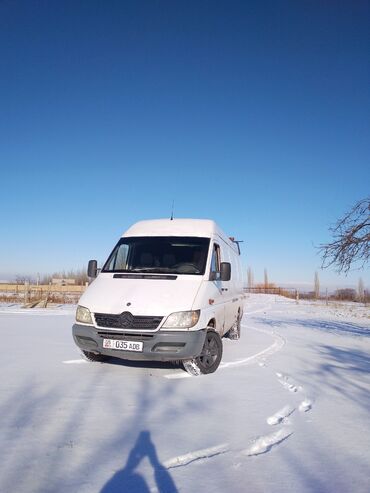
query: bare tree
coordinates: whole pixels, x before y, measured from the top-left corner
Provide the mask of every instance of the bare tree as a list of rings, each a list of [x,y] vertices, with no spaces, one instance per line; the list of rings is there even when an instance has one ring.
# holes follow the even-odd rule
[[[247,278],[248,288],[252,288],[254,283],[254,277],[253,272],[251,267],[248,267],[247,272]]]
[[[370,255],[370,197],[360,201],[353,206],[351,210],[342,217],[330,230],[332,234],[333,241],[329,243],[320,245],[319,250],[322,256],[322,268],[326,268],[330,266],[335,266],[338,272],[342,272],[347,273],[355,263],[359,263],[361,269],[365,266],[369,259]]]
[[[52,276],[48,274],[44,274],[41,278],[41,284],[44,285],[49,285],[51,283],[52,277]]]
[[[364,284],[362,278],[359,278],[358,285],[358,300],[363,303],[365,296]]]
[[[20,284],[33,283],[34,281],[30,276],[20,275],[16,275],[15,280],[16,284]]]
[[[267,270],[265,267],[264,272],[264,288],[267,289],[269,287],[268,276]]]
[[[314,291],[315,299],[319,299],[320,295],[320,285],[319,276],[316,270],[314,278]]]

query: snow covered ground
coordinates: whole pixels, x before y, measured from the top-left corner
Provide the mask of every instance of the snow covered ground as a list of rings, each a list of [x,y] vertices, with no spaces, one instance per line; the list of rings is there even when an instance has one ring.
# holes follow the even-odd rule
[[[277,296],[251,295],[246,301],[241,341],[225,340],[222,366],[212,375],[191,378],[182,370],[169,364],[132,363],[113,360],[109,363],[89,363],[82,359],[71,337],[74,307],[24,310],[16,306],[0,306],[1,362],[0,408],[0,491],[21,493],[128,492],[142,493],[205,492],[363,493],[370,491],[370,325],[369,310],[355,305],[326,306],[322,304],[299,303]]]

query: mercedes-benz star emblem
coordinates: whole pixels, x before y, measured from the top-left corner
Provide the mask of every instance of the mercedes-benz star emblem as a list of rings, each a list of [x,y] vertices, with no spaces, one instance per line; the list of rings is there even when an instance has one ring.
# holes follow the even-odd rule
[[[134,322],[134,318],[132,314],[129,312],[124,312],[120,314],[119,320],[120,326],[125,328],[130,327],[132,326]]]

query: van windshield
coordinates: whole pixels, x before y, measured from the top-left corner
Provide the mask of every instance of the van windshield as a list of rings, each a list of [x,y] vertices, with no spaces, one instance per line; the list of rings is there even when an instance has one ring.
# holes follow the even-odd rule
[[[207,256],[210,240],[209,238],[193,237],[125,237],[120,239],[103,268],[101,272],[108,272],[117,273],[124,272],[161,273],[203,275],[205,271]]]

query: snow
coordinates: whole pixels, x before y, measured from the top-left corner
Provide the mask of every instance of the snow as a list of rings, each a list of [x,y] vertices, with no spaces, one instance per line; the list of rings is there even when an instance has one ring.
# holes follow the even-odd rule
[[[270,425],[274,425],[279,424],[285,421],[288,416],[292,414],[295,410],[295,408],[289,405],[287,405],[275,413],[271,416],[267,418],[267,423]],[[302,402],[300,406],[304,405],[303,404]]]
[[[0,491],[49,493],[180,492],[207,491],[220,492],[353,492],[369,492],[370,452],[368,433],[370,426],[370,321],[368,308],[354,304],[296,303],[292,300],[270,295],[251,295],[246,301],[241,341],[224,340],[223,362],[214,374],[194,377],[172,364],[112,361],[104,364],[86,362],[73,343],[71,332],[75,307],[63,306],[47,309],[24,310],[19,306],[0,306],[1,356],[0,419]]]
[[[293,432],[288,428],[282,428],[277,431],[267,435],[258,438],[253,441],[252,445],[242,452],[245,455],[250,456],[263,454],[267,452],[275,445],[277,445],[290,436]]]

